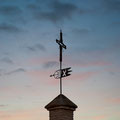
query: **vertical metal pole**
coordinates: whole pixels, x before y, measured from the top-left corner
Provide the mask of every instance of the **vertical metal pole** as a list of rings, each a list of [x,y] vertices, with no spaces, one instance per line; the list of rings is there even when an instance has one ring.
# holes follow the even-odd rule
[[[62,62],[60,60],[60,94],[62,94],[62,78],[61,74],[62,66]]]
[[[61,74],[63,73],[61,73],[62,67],[62,46],[58,47],[60,48],[60,94],[62,94],[62,78]]]
[[[59,58],[60,62],[60,94],[62,94],[62,72],[61,74],[62,66],[62,46],[61,45],[59,46],[60,52],[60,60]],[[62,31],[60,31],[60,42],[63,43],[62,36]]]

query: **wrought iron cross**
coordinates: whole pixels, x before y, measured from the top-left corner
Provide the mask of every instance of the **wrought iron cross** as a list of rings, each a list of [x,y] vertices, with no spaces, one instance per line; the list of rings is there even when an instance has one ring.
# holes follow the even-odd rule
[[[56,38],[56,43],[60,44],[59,45],[60,53],[59,57],[60,67],[60,94],[62,94],[62,75],[61,77],[62,73],[61,75],[62,65],[62,50],[63,48],[66,49],[66,45],[64,45],[62,35],[62,30],[60,30],[60,40],[57,40]]]
[[[56,38],[56,43],[58,43],[59,47],[59,59],[60,65],[60,69],[56,71],[55,72],[52,76],[51,74],[50,77],[54,76],[55,79],[60,79],[60,94],[62,94],[62,78],[65,77],[72,75],[69,73],[72,72],[71,67],[66,68],[62,69],[62,56],[63,48],[66,49],[66,46],[63,42],[62,34],[62,30],[60,30],[60,40],[57,40]]]

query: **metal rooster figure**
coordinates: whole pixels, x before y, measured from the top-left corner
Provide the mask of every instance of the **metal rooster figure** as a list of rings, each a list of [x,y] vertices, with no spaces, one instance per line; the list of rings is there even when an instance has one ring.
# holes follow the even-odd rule
[[[60,40],[57,40],[56,38],[56,43],[58,43],[60,52],[59,55],[60,69],[56,71],[55,72],[52,76],[51,74],[50,77],[53,77],[53,75],[55,79],[60,79],[60,94],[62,94],[62,78],[65,77],[72,75],[69,73],[72,72],[71,67],[62,69],[62,56],[63,48],[66,49],[66,46],[63,42],[62,34],[62,30],[60,30]]]

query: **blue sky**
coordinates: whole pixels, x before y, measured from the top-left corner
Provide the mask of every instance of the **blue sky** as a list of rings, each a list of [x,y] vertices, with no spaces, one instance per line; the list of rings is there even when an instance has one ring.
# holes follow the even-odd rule
[[[59,68],[58,59],[59,61],[59,50],[55,40],[59,38],[60,29],[62,29],[64,42],[67,46],[67,50],[64,50],[63,55],[63,67],[67,67],[71,66],[73,71],[71,76],[63,79],[63,93],[80,107],[75,111],[75,119],[77,120],[81,119],[88,120],[120,120],[120,92],[119,94],[120,88],[120,54],[120,33],[119,35],[120,27],[120,0],[73,0],[9,0],[0,0],[0,120],[37,120],[41,119],[48,120],[48,113],[43,107],[59,94],[59,81],[49,77],[52,74]]]

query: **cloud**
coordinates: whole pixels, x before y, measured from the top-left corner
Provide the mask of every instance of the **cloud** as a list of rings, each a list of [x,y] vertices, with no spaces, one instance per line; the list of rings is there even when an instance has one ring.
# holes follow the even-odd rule
[[[80,33],[80,35],[83,34],[87,34],[91,31],[88,29],[84,28],[82,29],[76,28],[72,30],[72,32],[79,35]]]
[[[34,52],[39,50],[42,51],[46,51],[45,45],[44,47],[42,44],[37,44],[33,46],[27,46],[27,49]]]
[[[81,118],[85,120],[91,119],[92,120],[103,120],[107,117],[104,115],[98,115],[90,116],[92,115],[88,116],[82,116]]]
[[[37,5],[35,4],[29,4],[27,7],[28,9],[35,12],[36,11],[40,11],[41,9],[40,5],[39,7],[37,3]]]
[[[0,119],[3,120],[32,120],[45,119],[45,117],[43,113],[44,113],[44,110],[39,108],[30,108],[32,109],[27,110],[29,109],[22,110],[18,110],[8,111],[10,110],[4,111],[0,111]]]
[[[41,11],[35,15],[36,19],[41,20],[47,20],[52,22],[55,23],[62,21],[66,19],[70,19],[75,11],[77,11],[78,7],[77,9],[77,6],[71,3],[65,3],[58,1],[53,1],[49,4],[48,9],[49,7],[49,11]]]
[[[10,75],[16,73],[26,72],[26,70],[22,68],[17,68],[19,69],[16,69],[12,71],[6,73],[3,75]]]
[[[50,68],[58,65],[58,62],[54,61],[48,61],[50,62],[46,62],[43,66],[45,68]]]
[[[102,67],[112,65],[110,62],[99,61],[95,61],[93,62],[89,62],[75,63],[74,65],[82,67]]]
[[[0,32],[7,32],[11,33],[16,32],[20,32],[21,31],[17,26],[10,24],[6,23],[2,23],[1,25],[0,23]]]
[[[120,23],[120,21],[116,22],[112,22],[111,26],[112,24],[112,27],[115,26],[119,27]]]
[[[120,104],[120,98],[111,98],[104,100],[109,103],[118,104]]]
[[[85,8],[87,9],[81,8],[80,9],[79,7],[78,12],[80,15],[86,14],[90,14],[95,13],[99,10],[97,8],[93,8],[89,9]]]
[[[103,4],[105,8],[106,9],[110,11],[115,11],[120,12],[120,1],[118,0],[103,0]]]
[[[93,76],[97,76],[96,75],[100,73],[98,72],[93,72],[95,71],[89,72],[91,71],[88,71],[84,72],[79,72],[72,74],[71,72],[71,75],[67,77],[64,78],[64,81],[67,82],[71,82],[73,84],[72,80],[73,81],[78,81],[74,83],[78,83],[78,85],[80,81],[80,83],[85,81],[88,80],[92,80],[90,79],[95,77]],[[52,78],[50,82],[48,79],[48,84],[50,84],[54,85],[58,84],[58,80],[54,79],[53,81]]]
[[[50,81],[50,76],[49,78],[50,74],[54,74],[52,73],[55,72],[49,69],[45,70],[43,69],[41,70],[35,70],[27,71],[28,76],[30,76],[35,82],[36,80],[37,85],[38,84],[44,83],[47,84],[52,81]],[[40,78],[41,78],[41,79],[40,80]]]
[[[50,79],[50,75],[54,74],[55,70],[51,69],[53,70],[49,69],[46,69],[48,70],[41,69],[43,70],[32,70],[27,72],[28,76],[30,76],[35,82],[36,80],[36,83],[40,84],[42,83],[50,85],[55,85],[59,83],[59,81],[55,79],[51,78]],[[74,75],[72,72],[71,75],[69,77],[65,77],[65,82],[71,82],[72,84],[72,81],[78,81],[74,83],[76,83],[83,82],[87,80],[91,80],[91,78],[93,78],[101,72],[99,71],[86,71],[84,72],[76,72],[78,73],[74,72]]]
[[[0,6],[0,14],[12,16],[10,15],[18,15],[22,13],[22,11],[19,7],[15,6]]]
[[[24,14],[22,9],[24,9],[20,6],[15,5],[16,1],[11,0],[13,1],[11,1],[7,0],[9,1],[5,0],[4,0],[6,4],[0,4],[0,16],[2,19],[1,18],[1,23],[4,22],[9,23],[13,23],[12,27],[13,25],[14,27],[16,22],[18,26],[19,23],[25,23],[26,21],[25,17],[24,16],[25,11]],[[9,25],[8,23],[7,27]],[[9,3],[10,1],[10,5]]]
[[[8,106],[9,105],[0,104],[0,108]]]
[[[3,74],[4,70],[5,69],[0,69],[0,76]]]
[[[112,62],[105,60],[101,59],[101,56],[104,55],[100,52],[96,52],[95,50],[95,53],[90,51],[91,52],[87,51],[89,52],[82,52],[78,54],[81,55],[83,59],[75,59],[75,57],[70,58],[69,56],[68,58],[66,57],[64,61],[66,62],[64,63],[71,64],[72,66],[79,67],[102,67],[111,66],[112,64]],[[91,56],[95,59],[88,59],[89,56]],[[96,59],[92,56],[95,56],[99,59]]]
[[[87,71],[86,72],[78,73],[73,73],[75,74],[71,75],[71,79],[74,80],[81,80],[79,81],[83,80],[87,80],[94,76],[95,76],[99,73],[97,72],[95,72],[91,71],[93,72]]]
[[[51,64],[55,64],[54,67],[56,67],[57,63],[56,61],[53,61],[58,58],[51,56],[46,56],[48,57],[44,57],[40,58],[42,57],[38,57],[30,59],[29,59],[27,63],[28,63],[28,65],[36,66],[37,65],[42,65],[43,68],[46,68],[46,64],[49,66],[47,63],[51,62],[49,63]],[[53,62],[54,63],[52,63],[52,62]],[[50,65],[50,66],[51,66],[52,65]]]
[[[0,60],[0,61],[8,64],[14,64],[14,63],[9,57],[5,57],[1,59]]]
[[[111,22],[108,27],[108,28],[112,29],[116,28],[115,29],[120,27],[120,21],[113,21],[115,22]]]

